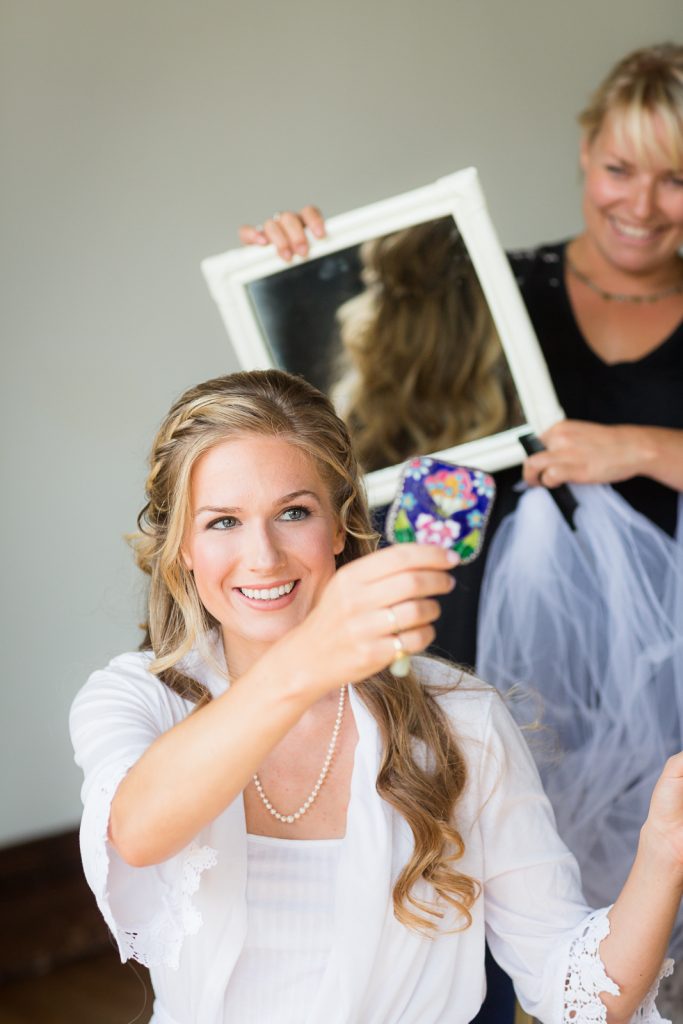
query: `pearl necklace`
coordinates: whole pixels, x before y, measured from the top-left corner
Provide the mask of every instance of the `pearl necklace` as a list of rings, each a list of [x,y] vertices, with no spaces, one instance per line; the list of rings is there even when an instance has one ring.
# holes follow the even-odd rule
[[[315,786],[306,800],[297,811],[290,814],[283,814],[274,807],[266,795],[257,772],[252,775],[255,788],[262,802],[271,815],[279,821],[288,824],[292,824],[306,814],[317,798],[320,790],[329,772],[343,717],[345,704],[346,686],[341,686],[338,708],[331,739],[323,765]]]
[[[683,292],[683,281],[660,291],[642,295],[636,294],[614,293],[603,289],[592,281],[589,277],[579,270],[567,254],[566,259],[568,268],[576,278],[595,292],[604,300],[609,301],[637,303],[653,303],[675,294]]]

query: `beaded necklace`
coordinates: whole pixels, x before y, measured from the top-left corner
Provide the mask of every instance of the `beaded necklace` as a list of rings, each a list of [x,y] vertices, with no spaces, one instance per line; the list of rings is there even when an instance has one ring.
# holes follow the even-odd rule
[[[566,259],[568,269],[576,278],[600,296],[603,300],[624,303],[653,303],[670,296],[683,292],[683,281],[662,290],[644,295],[610,292],[595,284],[588,276],[578,269],[567,254]]]
[[[266,795],[257,772],[252,775],[255,788],[262,802],[271,815],[279,821],[291,825],[305,815],[317,798],[320,790],[329,772],[343,717],[345,704],[346,686],[341,686],[340,691],[339,702],[331,739],[321,771],[314,787],[308,797],[296,812],[285,814],[276,809]]]

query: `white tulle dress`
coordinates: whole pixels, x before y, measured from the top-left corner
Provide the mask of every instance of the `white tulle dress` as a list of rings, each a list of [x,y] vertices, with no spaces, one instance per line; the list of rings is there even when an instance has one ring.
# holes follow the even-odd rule
[[[480,602],[477,669],[481,677],[504,692],[517,687],[510,708],[520,724],[538,721],[542,728],[526,733],[556,815],[560,834],[579,861],[586,898],[596,906],[613,901],[627,876],[655,783],[667,758],[683,748],[683,539],[670,537],[607,486],[572,487],[580,503],[572,533],[543,487],[523,493],[515,513],[504,519],[491,544]],[[675,956],[683,954],[683,914],[679,915],[670,947]]]

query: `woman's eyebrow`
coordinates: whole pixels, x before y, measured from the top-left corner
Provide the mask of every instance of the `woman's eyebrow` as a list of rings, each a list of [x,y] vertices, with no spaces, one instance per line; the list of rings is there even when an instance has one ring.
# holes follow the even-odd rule
[[[237,507],[215,506],[202,506],[193,513],[193,519],[205,512],[227,515],[234,515],[242,510]]]
[[[624,164],[625,166],[632,167],[633,165],[628,159],[621,155],[613,151],[607,151],[607,159],[613,162]]]
[[[318,494],[314,491],[306,489],[301,489],[286,494],[277,499],[273,504],[275,508],[305,496],[313,498],[320,505],[321,500]],[[193,513],[193,519],[203,513],[221,514],[228,516],[234,516],[238,514],[243,510],[239,507],[219,506],[202,506]]]
[[[275,504],[282,504],[287,503],[303,496],[313,497],[320,504],[320,498],[317,492],[306,489],[301,489],[287,494],[283,496]]]

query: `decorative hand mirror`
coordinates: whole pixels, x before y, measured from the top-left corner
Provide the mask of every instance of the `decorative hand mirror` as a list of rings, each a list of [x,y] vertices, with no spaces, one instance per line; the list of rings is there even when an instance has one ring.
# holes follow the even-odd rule
[[[366,480],[371,505],[390,502],[400,475],[401,464],[414,455],[431,455],[491,472],[521,462],[526,455],[518,439],[529,432],[539,433],[564,416],[507,260],[494,233],[475,169],[469,168],[428,186],[328,220],[326,239],[311,242],[310,256],[285,265],[271,248],[240,248],[202,261],[202,269],[244,369],[278,367],[301,374],[328,393],[348,425]]]

